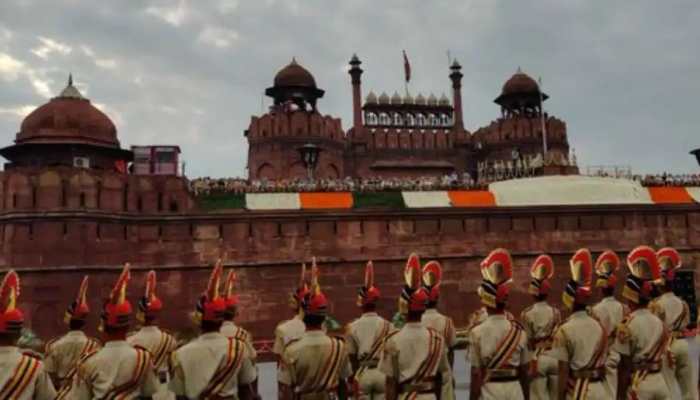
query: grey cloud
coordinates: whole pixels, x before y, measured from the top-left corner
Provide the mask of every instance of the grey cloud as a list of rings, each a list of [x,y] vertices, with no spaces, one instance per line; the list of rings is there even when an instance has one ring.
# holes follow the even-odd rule
[[[112,2],[11,0],[0,2],[0,53],[7,53],[50,82],[53,93],[60,91],[70,70],[88,88],[90,98],[124,119],[118,127],[122,144],[169,143],[181,144],[190,175],[230,176],[243,174],[247,150],[243,134],[252,115],[261,113],[261,95],[276,73],[294,56],[313,73],[326,94],[319,105],[322,111],[342,118],[347,129],[352,118],[349,79],[343,68],[354,51],[364,61],[363,91],[403,91],[402,49],[406,49],[414,71],[409,90],[450,94],[446,50],[462,62],[465,121],[471,131],[497,118],[498,108],[492,101],[503,83],[520,66],[534,77],[543,76],[545,91],[552,97],[545,108],[568,123],[570,140],[582,165],[630,164],[637,172],[698,171],[687,151],[700,145],[695,129],[700,120],[694,106],[700,83],[695,77],[700,66],[700,57],[694,49],[700,35],[700,5],[695,1],[598,2],[541,0],[536,2],[387,0],[381,1],[189,1]],[[0,109],[44,103],[25,75],[10,83],[0,78]],[[72,46],[71,54],[49,53],[45,61],[30,52],[40,44],[39,36]],[[22,118],[0,112],[0,141],[9,144]],[[147,9],[171,10],[182,4],[184,10],[173,25]],[[116,68],[99,67],[96,60],[114,60]],[[228,32],[227,43],[215,41],[217,33]],[[83,45],[93,50],[93,57],[81,50]],[[210,40],[202,40],[203,32],[208,32]]]

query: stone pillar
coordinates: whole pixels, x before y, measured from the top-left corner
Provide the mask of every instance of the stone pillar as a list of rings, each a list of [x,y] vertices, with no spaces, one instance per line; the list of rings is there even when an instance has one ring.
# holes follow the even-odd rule
[[[351,80],[353,91],[353,127],[355,128],[355,132],[358,133],[362,126],[361,92],[361,76],[363,71],[360,67],[361,62],[355,53],[349,63],[351,67],[349,73],[351,76]]]
[[[452,72],[449,76],[452,81],[453,93],[454,121],[454,128],[457,130],[463,130],[464,128],[462,108],[461,91],[461,80],[463,75],[460,71],[462,66],[455,60],[450,68]]]

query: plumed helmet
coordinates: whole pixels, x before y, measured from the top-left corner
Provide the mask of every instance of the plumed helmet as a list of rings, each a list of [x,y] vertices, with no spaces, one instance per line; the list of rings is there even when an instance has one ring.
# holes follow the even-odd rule
[[[531,282],[528,290],[531,295],[544,295],[548,294],[551,287],[550,279],[552,278],[554,271],[554,263],[550,255],[542,254],[535,259],[530,269]]]
[[[661,249],[657,253],[657,257],[661,272],[662,278],[666,281],[673,281],[675,278],[675,271],[682,266],[682,261],[681,257],[679,253],[676,249],[670,247],[666,247]]]
[[[634,303],[639,304],[650,300],[654,292],[654,285],[661,281],[661,272],[657,256],[653,249],[648,246],[638,246],[629,253],[627,259],[627,265],[629,272],[622,294],[624,298]]]
[[[146,279],[146,283],[144,296],[140,298],[138,305],[137,318],[142,324],[148,319],[155,318],[162,310],[163,304],[156,294],[157,280],[156,272],[154,270],[150,270],[147,274]]]
[[[215,265],[211,273],[206,290],[200,297],[195,309],[194,318],[195,322],[199,324],[205,321],[214,322],[219,322],[223,321],[226,308],[226,304],[225,299],[221,296],[219,291],[223,270],[223,265],[220,258]]]
[[[10,270],[5,275],[0,285],[0,333],[20,333],[24,322],[24,315],[17,307],[17,300],[20,294],[20,280],[18,275],[14,270]]]
[[[90,310],[87,301],[88,280],[89,280],[87,275],[83,277],[77,294],[75,298],[67,308],[64,318],[64,321],[67,325],[72,320],[84,321],[88,317]]]
[[[588,249],[582,248],[575,253],[570,260],[570,267],[571,277],[566,286],[562,298],[563,302],[570,310],[574,304],[586,304],[592,293],[591,288],[592,282],[593,266],[592,255]]]
[[[413,253],[408,258],[404,271],[404,286],[399,301],[399,309],[401,313],[405,315],[410,311],[420,312],[426,309],[428,301],[428,293],[422,286],[422,275],[420,259],[417,254]]]
[[[370,259],[367,263],[365,267],[364,285],[358,289],[358,306],[362,306],[371,304],[375,304],[379,299],[381,295],[380,290],[375,286],[374,281],[374,268],[373,263]]]
[[[129,281],[131,276],[130,271],[130,265],[126,262],[113,288],[110,293],[108,300],[104,303],[101,318],[102,328],[110,328],[121,329],[129,327],[132,313],[132,307],[130,303],[126,298],[126,293]]]
[[[432,260],[424,265],[422,271],[422,282],[424,287],[428,293],[430,303],[435,303],[438,301],[440,294],[440,287],[442,279],[442,269],[441,265],[438,261]]]
[[[483,280],[478,292],[482,302],[486,307],[495,308],[504,304],[507,300],[512,282],[512,273],[513,263],[509,252],[501,247],[492,251],[481,263],[480,268]]]
[[[621,262],[617,254],[611,250],[606,250],[600,254],[596,260],[595,267],[595,271],[597,276],[596,285],[598,287],[604,287],[613,288],[616,286],[617,280],[616,273],[620,266]]]
[[[312,269],[311,274],[312,276],[310,289],[303,299],[302,304],[302,308],[305,315],[324,317],[327,317],[328,307],[328,301],[320,286],[320,272],[315,258],[312,258]]]

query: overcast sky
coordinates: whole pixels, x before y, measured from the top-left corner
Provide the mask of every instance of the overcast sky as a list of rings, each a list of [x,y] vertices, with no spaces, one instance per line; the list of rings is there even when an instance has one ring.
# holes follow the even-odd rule
[[[123,148],[136,144],[180,144],[189,176],[240,176],[245,174],[247,147],[243,134],[252,115],[261,114],[263,89],[271,85],[274,74],[294,57],[314,74],[317,82],[327,93],[318,105],[321,112],[341,117],[346,130],[351,122],[351,89],[346,69],[349,58],[355,51],[363,62],[363,93],[403,90],[402,49],[407,51],[412,67],[411,92],[450,93],[447,50],[463,64],[463,96],[466,128],[472,131],[498,117],[499,109],[492,101],[518,66],[535,78],[541,75],[545,92],[551,95],[545,110],[567,122],[569,142],[575,148],[580,165],[631,165],[636,172],[698,172],[700,168],[687,151],[700,146],[698,95],[700,91],[700,1],[641,0],[631,1],[550,0],[534,1],[462,0],[449,1],[401,0],[362,0],[64,1],[1,0],[0,5],[0,143],[10,145],[23,117],[64,88],[69,70],[73,72],[77,87],[115,122]]]

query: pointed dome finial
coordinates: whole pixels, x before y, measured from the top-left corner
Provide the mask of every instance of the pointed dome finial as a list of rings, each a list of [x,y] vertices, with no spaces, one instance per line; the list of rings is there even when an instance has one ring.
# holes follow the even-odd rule
[[[298,64],[295,57],[293,57],[291,63],[289,64],[293,65],[297,65]]]
[[[72,73],[69,74],[67,85],[61,92],[58,97],[62,98],[85,99],[77,88],[73,84],[73,80]]]
[[[521,74],[522,72],[522,70],[520,66],[518,66],[517,69],[516,73]]]
[[[69,73],[68,82],[68,86],[73,86],[73,82],[72,73]]]

